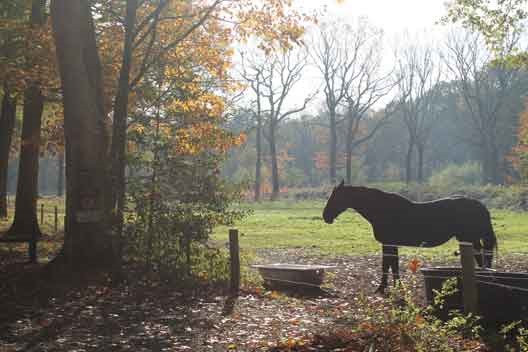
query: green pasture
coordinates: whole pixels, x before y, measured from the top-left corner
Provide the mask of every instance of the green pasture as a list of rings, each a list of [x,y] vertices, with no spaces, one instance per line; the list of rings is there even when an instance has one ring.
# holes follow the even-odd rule
[[[233,226],[241,231],[240,244],[242,249],[254,250],[263,248],[288,249],[297,248],[315,255],[366,255],[380,253],[381,245],[374,240],[370,224],[352,210],[346,211],[331,225],[325,224],[321,217],[324,201],[285,201],[240,204],[239,207],[253,209],[253,213]],[[499,254],[528,254],[528,213],[505,210],[497,210],[491,209],[493,223],[499,242]],[[51,197],[38,200],[38,216],[43,232],[53,238],[62,235],[64,211],[63,199]],[[452,254],[457,248],[457,242],[453,240],[447,244],[433,249],[409,248],[402,249],[401,253],[430,257],[454,258]],[[54,252],[60,244],[46,241],[39,244],[39,255],[45,256]],[[225,243],[228,238],[228,227],[219,227],[214,230],[213,239]],[[59,217],[58,234],[54,229],[54,209],[57,205]],[[0,220],[0,232],[7,230],[11,220]],[[20,250],[25,253],[25,245],[3,245],[10,248]],[[44,204],[44,221],[41,223],[41,204]],[[10,203],[10,215],[12,215],[14,203]],[[0,248],[0,252],[8,248]]]
[[[65,212],[64,206],[64,197],[44,196],[37,199],[37,218],[42,232],[50,236],[55,235],[56,232],[62,232]],[[8,197],[8,219],[0,219],[0,232],[7,230],[9,227],[14,213],[15,201],[14,197]],[[55,208],[57,211],[57,231],[55,231]]]
[[[365,255],[379,253],[381,249],[380,244],[374,240],[370,224],[358,214],[351,210],[345,212],[331,225],[325,224],[321,217],[324,201],[280,201],[239,205],[242,207],[255,209],[253,213],[234,225],[240,232],[240,248],[253,250],[263,248],[300,248],[314,254],[333,255]],[[499,242],[499,254],[515,254],[528,253],[528,214],[524,213],[505,210],[491,210],[493,223]],[[457,242],[453,240],[445,245],[431,249],[417,248],[405,248],[400,253],[418,255],[428,257],[449,257],[457,248]],[[228,235],[228,227],[220,227],[215,230],[213,238],[219,241],[227,241]]]
[[[65,210],[64,207],[64,198],[51,197],[40,197],[37,201],[37,217],[41,231],[46,235],[41,242],[40,240],[37,249],[39,261],[50,259],[56,254],[61,245],[63,235]],[[27,244],[5,243],[0,244],[0,256],[7,253],[14,254],[15,251],[25,255],[27,252]],[[0,219],[0,237],[4,231],[8,230],[12,222],[12,218],[14,213],[15,201],[14,197],[8,197],[8,219]],[[57,210],[57,227],[55,230],[55,207]]]

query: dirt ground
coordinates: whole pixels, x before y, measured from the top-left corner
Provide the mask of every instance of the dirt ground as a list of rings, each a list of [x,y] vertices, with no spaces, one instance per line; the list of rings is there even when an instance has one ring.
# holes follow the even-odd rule
[[[125,285],[113,286],[98,282],[94,284],[73,285],[66,290],[56,289],[41,290],[40,285],[27,284],[32,274],[38,275],[39,266],[16,263],[4,263],[0,269],[0,352],[21,351],[241,351],[266,351],[281,342],[299,340],[341,326],[353,317],[360,295],[370,296],[372,300],[383,299],[373,293],[380,279],[380,256],[344,257],[318,257],[307,255],[300,249],[263,251],[257,255],[265,262],[336,264],[336,269],[328,273],[323,292],[291,292],[287,294],[255,288],[244,288],[238,298],[230,299],[226,292],[214,287],[203,286],[190,289],[176,289],[166,285],[130,281]],[[403,280],[412,285],[418,301],[424,301],[421,275],[407,270],[408,256],[400,259]],[[503,264],[503,268],[516,271],[525,269],[528,260],[517,257],[515,261],[503,259],[503,263],[518,263],[514,266]]]

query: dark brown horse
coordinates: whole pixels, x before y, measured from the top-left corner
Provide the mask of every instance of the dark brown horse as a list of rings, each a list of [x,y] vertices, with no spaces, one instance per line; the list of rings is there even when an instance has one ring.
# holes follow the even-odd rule
[[[337,216],[349,208],[354,209],[372,224],[375,239],[382,243],[382,281],[377,291],[383,292],[387,286],[389,266],[392,272],[395,283],[399,278],[399,269],[398,246],[434,247],[445,243],[453,237],[460,241],[473,243],[474,248],[478,251],[484,250],[484,255],[474,255],[480,266],[491,267],[493,252],[497,244],[496,238],[492,226],[489,212],[483,204],[476,200],[464,197],[451,197],[428,202],[413,202],[397,194],[384,192],[377,189],[363,187],[345,186],[342,181],[333,191],[323,211],[323,218],[326,223],[331,224]]]

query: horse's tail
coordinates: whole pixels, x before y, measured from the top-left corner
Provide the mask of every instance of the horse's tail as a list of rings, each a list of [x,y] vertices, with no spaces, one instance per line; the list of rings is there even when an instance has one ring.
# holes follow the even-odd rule
[[[484,253],[484,267],[488,267],[491,268],[492,266],[493,256],[494,252],[498,254],[498,246],[497,239],[495,233],[492,228],[488,232],[485,237],[483,237],[482,241]]]

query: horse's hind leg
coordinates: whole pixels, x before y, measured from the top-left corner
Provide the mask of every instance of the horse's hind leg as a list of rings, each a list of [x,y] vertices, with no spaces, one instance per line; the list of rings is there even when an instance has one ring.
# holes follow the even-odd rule
[[[398,285],[396,284],[399,283],[400,278],[399,273],[399,262],[398,247],[394,246],[392,246],[389,252],[391,253],[390,262],[391,269],[393,277],[394,285]]]
[[[381,282],[379,286],[376,291],[376,293],[384,293],[386,286],[387,288],[388,282],[388,273],[391,262],[391,255],[390,251],[391,247],[385,246],[383,244],[382,249],[382,277]]]

